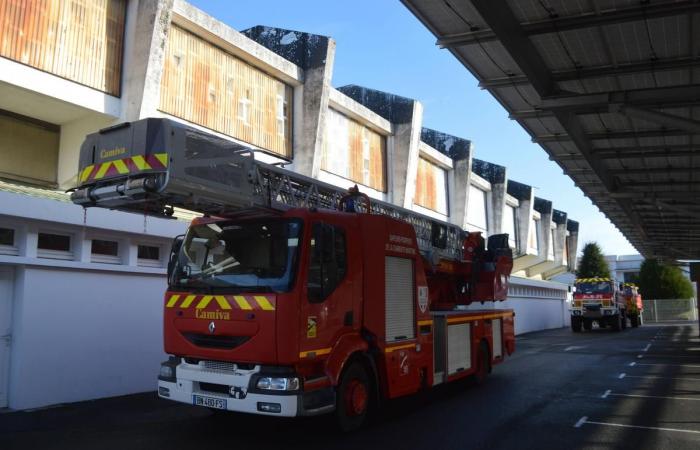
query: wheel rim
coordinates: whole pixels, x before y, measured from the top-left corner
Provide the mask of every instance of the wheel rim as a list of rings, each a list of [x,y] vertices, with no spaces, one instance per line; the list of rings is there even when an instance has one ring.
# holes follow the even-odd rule
[[[368,393],[367,388],[364,383],[357,379],[353,379],[348,384],[345,391],[345,407],[346,411],[349,416],[358,416],[363,414],[366,409],[368,398]]]

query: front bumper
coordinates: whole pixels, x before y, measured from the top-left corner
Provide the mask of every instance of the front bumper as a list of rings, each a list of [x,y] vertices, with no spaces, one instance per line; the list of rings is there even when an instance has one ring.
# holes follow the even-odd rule
[[[227,370],[209,369],[201,365],[188,364],[183,362],[176,366],[176,377],[175,381],[158,380],[158,395],[162,398],[192,405],[195,404],[195,395],[224,401],[228,411],[275,416],[290,417],[316,415],[333,411],[335,407],[335,397],[334,392],[331,387],[321,391],[303,392],[275,392],[265,393],[258,390],[251,392],[250,386],[252,377],[260,373],[260,365],[248,370]],[[216,392],[212,388],[228,391],[232,386],[235,391],[235,396],[225,392]],[[273,406],[278,411],[261,410],[261,405]]]
[[[571,317],[577,317],[591,319],[600,319],[608,317],[612,317],[619,313],[615,308],[599,308],[595,309],[577,308],[570,309]]]

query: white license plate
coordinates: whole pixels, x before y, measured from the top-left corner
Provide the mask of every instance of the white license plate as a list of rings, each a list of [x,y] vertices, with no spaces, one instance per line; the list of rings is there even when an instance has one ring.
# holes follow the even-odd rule
[[[202,406],[210,408],[226,410],[227,403],[225,399],[214,398],[197,395],[193,395],[193,405],[198,406]]]

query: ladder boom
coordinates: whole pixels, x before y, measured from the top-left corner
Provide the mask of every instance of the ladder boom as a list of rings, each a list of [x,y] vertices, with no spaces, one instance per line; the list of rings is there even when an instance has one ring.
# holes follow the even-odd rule
[[[222,215],[245,208],[268,208],[284,210],[290,208],[316,208],[337,209],[340,201],[347,193],[344,189],[298,174],[290,170],[256,160],[251,148],[167,119],[145,119],[104,129],[88,136],[81,147],[78,178],[79,184],[71,196],[73,202],[85,207],[96,206],[163,217],[172,216],[174,206],[212,215]],[[414,227],[421,252],[427,255],[453,260],[461,260],[463,256],[463,243],[466,233],[459,227],[389,203],[372,199],[370,213],[384,215],[410,223]]]

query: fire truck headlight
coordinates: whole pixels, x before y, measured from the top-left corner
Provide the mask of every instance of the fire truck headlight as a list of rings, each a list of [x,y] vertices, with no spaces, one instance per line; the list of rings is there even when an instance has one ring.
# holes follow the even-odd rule
[[[175,382],[176,378],[176,367],[179,363],[179,358],[174,357],[170,357],[168,361],[161,363],[158,379],[164,381]]]
[[[577,310],[573,310],[573,315],[577,316],[581,315],[581,311]]]
[[[300,385],[299,378],[295,377],[262,377],[258,379],[256,386],[257,388],[262,390],[285,391],[295,391],[299,389]]]

